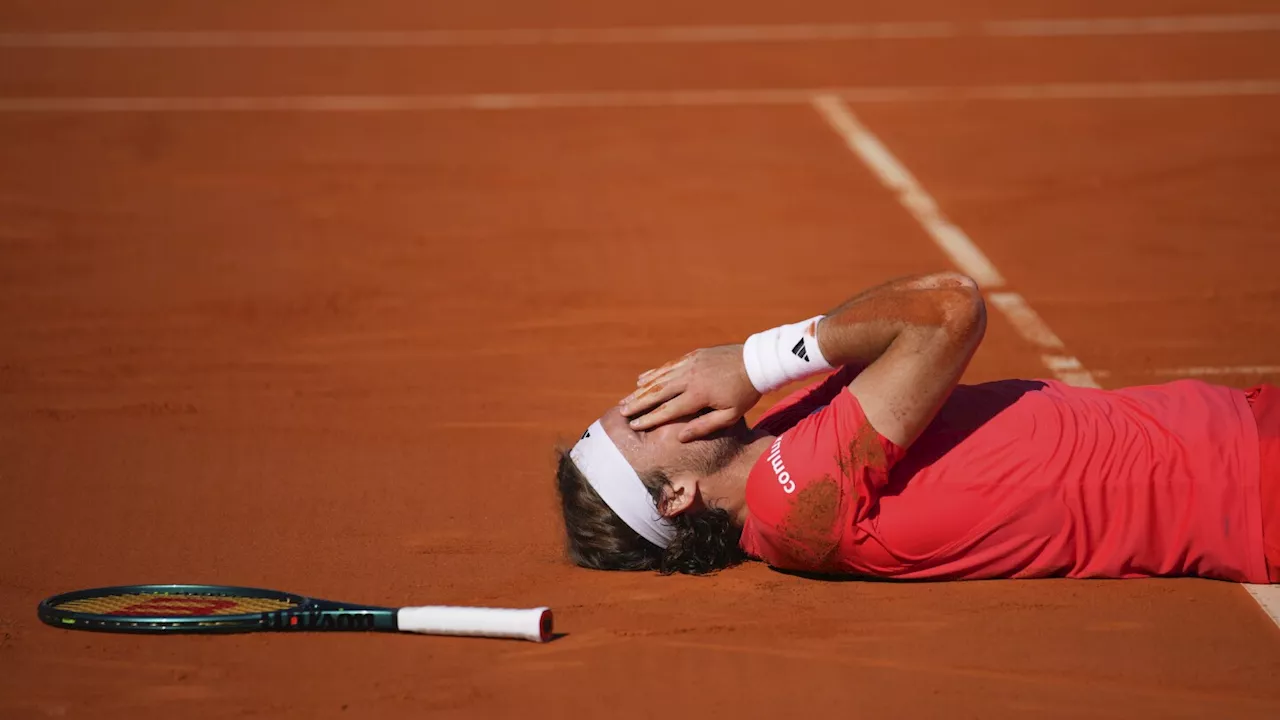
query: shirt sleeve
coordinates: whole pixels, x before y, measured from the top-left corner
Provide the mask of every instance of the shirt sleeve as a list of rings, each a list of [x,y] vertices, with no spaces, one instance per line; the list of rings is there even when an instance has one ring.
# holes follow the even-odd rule
[[[906,452],[874,430],[854,395],[843,389],[823,408],[811,414],[780,435],[757,462],[748,476],[746,494],[749,514],[743,529],[742,548],[749,554],[783,569],[823,572],[837,570],[841,540],[856,523],[866,520],[873,511],[880,491],[888,484],[890,470]]]

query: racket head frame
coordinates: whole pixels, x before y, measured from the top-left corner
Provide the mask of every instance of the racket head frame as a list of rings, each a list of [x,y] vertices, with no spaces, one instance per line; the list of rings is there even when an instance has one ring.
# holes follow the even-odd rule
[[[47,598],[40,603],[37,610],[39,618],[48,625],[62,628],[123,633],[217,633],[262,631],[270,613],[258,612],[220,615],[166,616],[131,616],[89,613],[57,609],[61,605],[74,601],[117,595],[137,595],[256,598],[274,600],[292,604],[285,612],[294,613],[313,609],[317,604],[311,598],[281,591],[250,587],[194,584],[146,584],[92,588],[63,593]],[[353,610],[364,609],[357,606],[347,606]]]

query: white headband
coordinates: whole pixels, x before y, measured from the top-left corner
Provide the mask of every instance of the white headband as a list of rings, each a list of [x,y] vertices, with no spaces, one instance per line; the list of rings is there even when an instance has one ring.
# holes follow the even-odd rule
[[[632,529],[648,541],[664,549],[669,546],[674,536],[674,529],[670,522],[660,515],[650,492],[607,434],[598,419],[588,429],[570,452],[570,457],[592,487],[610,509]]]

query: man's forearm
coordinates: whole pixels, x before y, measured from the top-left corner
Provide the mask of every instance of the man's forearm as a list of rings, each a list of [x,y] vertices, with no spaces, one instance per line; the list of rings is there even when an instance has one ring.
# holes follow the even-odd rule
[[[856,366],[860,370],[849,386],[869,421],[883,436],[906,448],[922,430],[953,389],[982,336],[986,324],[982,298],[975,282],[961,274],[946,273],[895,280],[862,293],[831,311],[818,322],[801,321],[753,334],[745,343],[698,350],[639,377],[637,390],[622,401],[622,410],[634,430],[645,430],[710,408],[680,433],[681,442],[699,438],[739,420],[761,395],[835,366]]]
[[[828,313],[817,328],[819,345],[825,358],[835,367],[848,365],[866,367],[881,357],[903,332],[936,333],[937,341],[956,345],[955,352],[970,354],[982,333],[985,317],[980,291],[971,279],[957,273],[941,273],[893,280],[860,293]]]

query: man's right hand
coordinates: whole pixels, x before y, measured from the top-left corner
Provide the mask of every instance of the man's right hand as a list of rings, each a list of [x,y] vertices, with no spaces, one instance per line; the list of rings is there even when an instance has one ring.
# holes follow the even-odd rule
[[[761,395],[751,383],[743,363],[742,344],[699,349],[638,377],[637,390],[620,403],[621,414],[632,419],[630,425],[633,430],[646,430],[680,418],[695,415],[705,410],[711,411],[692,420],[679,434],[680,442],[690,442],[731,426],[744,416],[760,400]]]

